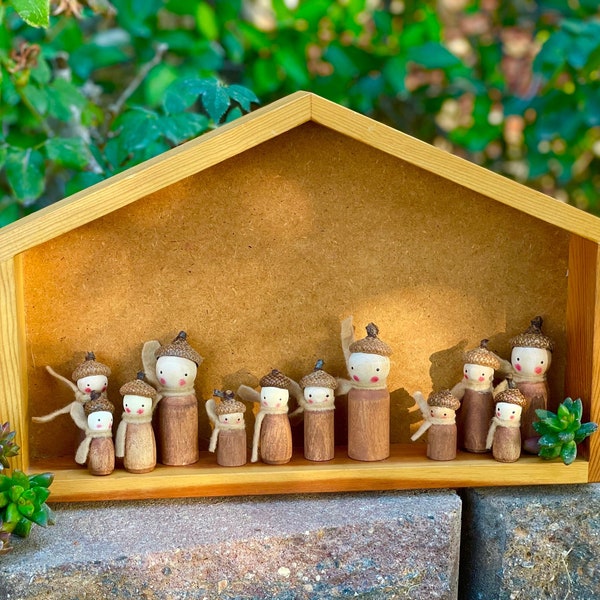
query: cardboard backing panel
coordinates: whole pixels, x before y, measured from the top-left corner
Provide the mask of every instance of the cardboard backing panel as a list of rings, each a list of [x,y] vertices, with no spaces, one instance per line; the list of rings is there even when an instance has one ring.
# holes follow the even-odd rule
[[[274,367],[297,379],[311,370],[316,359],[324,358],[326,371],[346,377],[339,337],[341,319],[353,314],[359,337],[370,320],[378,324],[381,338],[394,348],[389,386],[392,393],[392,442],[407,442],[421,417],[408,393],[453,386],[461,378],[462,352],[489,337],[491,348],[508,358],[510,337],[524,330],[536,314],[544,316],[544,331],[557,341],[549,381],[555,402],[563,398],[568,247],[568,233],[318,125],[309,123],[24,253],[23,270],[30,415],[43,415],[72,401],[71,390],[45,373],[46,364],[68,377],[89,349],[113,369],[108,394],[120,413],[119,387],[141,368],[140,353],[143,342],[154,338],[166,344],[183,328],[204,359],[195,382],[199,400],[208,399],[214,387],[233,387],[242,382],[251,383]],[[72,456],[78,432],[67,415],[51,423],[30,425],[31,458]],[[338,444],[345,444],[343,399],[336,415]],[[210,430],[206,416],[201,410],[202,450],[207,448]],[[302,429],[294,428],[295,446]]]

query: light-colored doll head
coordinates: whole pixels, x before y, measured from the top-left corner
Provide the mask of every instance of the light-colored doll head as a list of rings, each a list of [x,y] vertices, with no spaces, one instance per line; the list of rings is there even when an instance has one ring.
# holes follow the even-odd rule
[[[516,404],[504,402],[498,402],[496,405],[496,416],[500,419],[510,421],[518,422],[519,424],[522,412],[522,407]]]
[[[72,374],[72,379],[76,384],[79,391],[89,395],[93,392],[97,392],[101,393],[106,391],[108,383],[108,377],[111,373],[110,368],[102,363],[98,362],[93,352],[87,352],[84,361],[76,367]]]
[[[511,358],[511,363],[516,372],[523,377],[531,376],[536,377],[544,376],[550,366],[553,348],[553,343],[551,339],[542,333],[541,329],[543,322],[542,317],[538,316],[531,320],[529,328],[525,332],[514,337],[510,342],[512,347]]]
[[[289,396],[289,388],[291,384],[290,380],[282,373],[278,369],[274,369],[260,380],[261,391],[260,396],[261,407],[268,408],[276,408],[283,409],[287,407]]]
[[[88,424],[88,428],[94,431],[103,432],[112,430],[113,420],[113,416],[111,412],[107,411],[96,411],[88,415],[87,420]]]
[[[427,402],[429,409],[429,416],[437,419],[448,420],[450,423],[454,422],[456,410],[460,407],[460,401],[448,390],[442,390],[437,392],[433,392],[428,398]]]
[[[378,337],[379,330],[374,323],[369,323],[366,328],[367,336],[352,343],[349,347],[350,354],[347,366],[350,377],[355,384],[360,387],[366,387],[381,388],[386,386],[386,382],[390,369],[390,361],[389,357],[392,353],[391,348]]]
[[[151,398],[144,396],[126,394],[123,398],[123,407],[125,413],[135,415],[142,415],[151,414],[152,412],[153,403]]]
[[[160,347],[156,350],[155,355],[157,359],[156,366],[156,376],[162,387],[174,391],[191,387],[193,386],[197,373],[197,369],[203,359],[187,342],[187,334],[182,330],[171,343]]]
[[[80,392],[87,394],[91,394],[91,392],[96,391],[101,393],[107,390],[108,383],[108,378],[104,375],[90,375],[83,378],[78,379],[76,383],[77,387]]]

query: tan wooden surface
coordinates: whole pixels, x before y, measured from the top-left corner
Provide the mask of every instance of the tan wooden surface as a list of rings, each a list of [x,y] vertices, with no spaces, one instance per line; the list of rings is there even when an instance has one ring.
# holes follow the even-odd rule
[[[567,484],[586,483],[588,475],[588,463],[580,458],[568,467],[557,461],[544,461],[536,457],[522,457],[517,463],[505,464],[496,461],[489,455],[476,455],[459,452],[456,460],[442,462],[425,459],[426,446],[423,442],[407,445],[392,445],[390,458],[379,462],[367,463],[348,459],[345,447],[337,447],[334,460],[321,463],[310,462],[302,457],[302,448],[296,448],[291,463],[278,466],[255,463],[239,467],[218,467],[213,454],[202,451],[199,463],[185,467],[167,467],[160,465],[151,473],[136,475],[117,469],[109,476],[100,478],[91,476],[84,468],[68,468],[72,463],[49,462],[33,465],[34,470],[55,470],[56,478],[52,486],[51,502],[200,496],[281,494],[448,487],[533,485],[542,484]]]

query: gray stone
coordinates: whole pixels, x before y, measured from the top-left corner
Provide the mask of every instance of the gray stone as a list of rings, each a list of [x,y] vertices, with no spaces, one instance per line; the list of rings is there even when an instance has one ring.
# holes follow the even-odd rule
[[[44,530],[37,528],[29,539],[17,541],[15,551],[0,558],[0,600],[58,598],[68,600],[113,598],[180,599],[267,599],[372,598],[454,599],[457,595],[461,505],[459,497],[452,491],[428,491],[326,495],[192,499],[56,505],[57,525]]]
[[[466,600],[534,600],[547,599],[592,600],[600,596],[600,485],[591,485],[539,487],[474,489],[465,491],[463,495],[463,528],[460,585],[460,597]]]

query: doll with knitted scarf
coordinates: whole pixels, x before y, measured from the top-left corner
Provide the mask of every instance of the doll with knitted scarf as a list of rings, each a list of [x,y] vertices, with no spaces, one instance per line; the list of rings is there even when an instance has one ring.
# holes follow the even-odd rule
[[[198,402],[195,394],[194,385],[198,367],[204,359],[188,344],[186,332],[181,331],[171,343],[163,346],[157,341],[145,342],[142,352],[142,360],[148,381],[157,388],[160,462],[166,465],[181,466],[195,463],[199,460],[198,417]]]
[[[117,431],[115,442],[115,450],[117,458],[123,458],[123,467],[130,473],[146,473],[152,471],[156,465],[156,446],[155,437],[152,425],[152,417],[157,398],[157,391],[144,381],[144,371],[139,371],[136,379],[125,384],[120,389],[120,393],[123,397],[123,406],[124,410]]]
[[[214,389],[213,395],[221,399],[217,404],[214,399],[207,400],[205,406],[207,414],[213,426],[209,447],[210,452],[216,452],[217,464],[231,467],[244,465],[247,461],[247,442],[244,415],[246,407],[243,403],[236,400],[234,392],[230,390],[223,391]]]
[[[113,472],[115,464],[115,453],[112,432],[114,406],[107,398],[95,391],[91,393],[91,399],[84,404],[84,410],[86,417],[85,437],[78,447],[75,458],[76,462],[82,465],[87,463],[88,470],[93,475],[108,475]]]
[[[457,430],[455,414],[460,406],[460,401],[448,390],[431,393],[426,402],[421,392],[415,392],[414,397],[422,413],[424,422],[410,440],[415,441],[428,430],[427,449],[427,457],[433,460],[444,461],[456,459],[457,449]]]
[[[342,323],[342,346],[346,360],[347,367],[351,380],[339,379],[338,395],[348,393],[348,457],[361,461],[376,461],[386,459],[390,454],[390,395],[386,384],[389,373],[391,349],[388,345],[378,338],[378,328],[373,322],[366,326],[367,337],[354,342],[354,330],[351,316]]]

